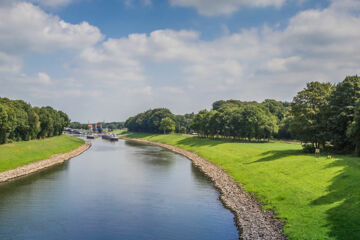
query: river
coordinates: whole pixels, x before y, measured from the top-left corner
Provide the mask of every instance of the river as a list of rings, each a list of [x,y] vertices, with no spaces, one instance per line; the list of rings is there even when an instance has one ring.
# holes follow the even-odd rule
[[[100,139],[94,139],[90,149],[81,155],[63,164],[11,182],[0,184],[0,239],[5,240],[76,239],[94,239],[155,240],[218,239],[223,240],[238,239],[238,233],[234,222],[233,215],[229,210],[225,209],[218,198],[219,194],[212,184],[187,158],[156,146],[145,145],[128,141],[110,142]]]

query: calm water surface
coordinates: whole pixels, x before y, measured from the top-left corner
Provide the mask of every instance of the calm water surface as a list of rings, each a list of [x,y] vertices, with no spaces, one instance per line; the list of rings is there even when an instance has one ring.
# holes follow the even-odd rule
[[[218,239],[222,240],[233,239],[238,239],[238,233],[234,223],[233,216],[230,211],[224,208],[218,198],[219,194],[208,179],[184,157],[158,147],[123,141],[113,143],[100,139],[96,139],[88,151],[64,164],[12,182],[0,185],[0,239],[37,239],[118,239],[131,240],[147,239],[165,240],[186,239]]]

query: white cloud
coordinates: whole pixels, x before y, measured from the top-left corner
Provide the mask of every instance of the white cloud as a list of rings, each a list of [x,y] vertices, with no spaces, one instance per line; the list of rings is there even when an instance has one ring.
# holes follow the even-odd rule
[[[226,15],[231,14],[237,11],[241,8],[246,7],[267,7],[271,6],[276,7],[281,7],[285,2],[285,0],[221,0],[223,1],[216,0],[195,0],[197,1],[191,0],[169,0],[171,5],[175,6],[186,7],[192,7],[196,8],[199,13],[203,15],[209,16],[220,15]]]
[[[125,6],[129,8],[131,8],[135,7],[135,4],[141,4],[143,6],[147,7],[152,5],[152,0],[123,0]]]
[[[290,19],[287,27],[281,30],[276,27],[266,26],[242,30],[232,34],[228,33],[217,39],[204,41],[199,32],[185,30],[177,31],[169,29],[157,30],[147,34],[131,34],[126,37],[116,39],[112,38],[102,41],[102,35],[96,27],[84,23],[76,25],[66,23],[57,17],[47,14],[40,9],[29,4],[18,4],[9,9],[0,9],[0,33],[10,33],[0,35],[0,76],[1,82],[0,95],[10,93],[21,98],[26,96],[36,102],[64,104],[66,110],[78,120],[84,121],[82,114],[86,114],[88,119],[99,120],[99,116],[108,116],[108,120],[124,119],[130,115],[147,109],[161,106],[168,107],[178,113],[195,111],[208,106],[215,100],[233,98],[247,100],[262,100],[266,98],[288,100],[309,81],[340,81],[347,75],[360,74],[360,17],[356,12],[360,10],[358,1],[347,0],[340,2],[334,0],[328,8],[302,11]],[[22,58],[23,52],[44,52],[52,54],[61,49],[76,49],[66,63],[64,70],[70,78],[58,78],[50,72],[51,78],[40,70],[38,76],[30,77],[21,74]],[[18,82],[26,83],[25,87]],[[27,24],[31,20],[33,24]]]
[[[0,8],[0,36],[0,51],[23,54],[27,51],[42,52],[52,52],[61,49],[80,49],[94,44],[101,40],[103,37],[98,28],[90,25],[86,22],[83,22],[79,24],[71,24],[66,22],[55,16],[47,14],[39,8],[29,3],[16,3],[10,7]]]
[[[37,80],[38,83],[44,84],[46,85],[51,84],[51,79],[49,75],[43,72],[39,72],[36,80]]]
[[[0,52],[0,73],[16,73],[20,71],[22,64],[21,58],[14,56],[4,53]]]
[[[356,40],[360,38],[360,17],[351,13],[356,5],[351,5],[352,0],[344,3],[340,6],[336,1],[328,8],[321,10],[309,10],[301,12],[292,18],[286,28],[280,31],[267,26],[245,30],[210,41],[202,41],[198,32],[190,31],[157,30],[148,35],[142,34],[132,34],[125,38],[108,40],[99,48],[92,49],[93,53],[87,56],[89,61],[96,59],[105,59],[109,62],[114,62],[126,68],[136,67],[137,71],[132,71],[144,76],[147,74],[144,69],[148,62],[155,61],[159,63],[170,64],[182,66],[179,71],[173,73],[181,78],[181,87],[186,92],[208,94],[213,94],[213,98],[231,97],[262,100],[261,94],[256,96],[249,89],[255,89],[259,92],[264,92],[264,97],[283,98],[288,98],[308,81],[316,80],[337,82],[343,79],[346,75],[358,73],[360,64],[360,42]],[[154,95],[164,90],[153,88]]]

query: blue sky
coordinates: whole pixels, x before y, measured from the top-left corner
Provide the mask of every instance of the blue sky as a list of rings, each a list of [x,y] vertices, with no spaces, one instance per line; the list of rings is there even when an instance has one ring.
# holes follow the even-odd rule
[[[167,0],[158,1],[152,1],[150,5],[144,4],[144,1],[105,0],[89,0],[87,1],[79,1],[62,8],[48,8],[47,10],[54,14],[58,15],[67,22],[76,23],[86,21],[100,28],[104,35],[114,38],[125,37],[129,34],[134,33],[148,33],[160,29],[172,29],[176,30],[189,29],[201,32],[201,39],[210,40],[219,37],[224,34],[224,28],[227,28],[228,33],[237,32],[244,28],[256,27],[264,24],[286,26],[289,19],[300,11],[315,8],[320,9],[329,5],[329,1],[324,0],[316,1],[306,1],[302,2],[294,0],[286,2],[282,7],[276,7],[272,6],[259,8],[247,7],[241,8],[237,11],[231,14],[221,14],[209,16],[199,14],[195,8],[187,7],[172,6]]]
[[[209,108],[212,102],[220,99],[263,100],[269,98],[289,101],[308,81],[339,82],[347,75],[360,74],[360,27],[360,0],[325,0],[321,1],[301,0],[197,0],[28,0],[2,0],[0,7],[0,96],[25,100],[35,105],[51,105],[68,113],[75,121],[121,121],[134,114],[154,107],[168,107],[175,113],[181,114]]]

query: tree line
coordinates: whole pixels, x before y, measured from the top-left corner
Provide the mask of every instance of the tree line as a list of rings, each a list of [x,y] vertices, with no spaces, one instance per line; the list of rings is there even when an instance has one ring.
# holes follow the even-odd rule
[[[0,98],[0,144],[15,141],[36,139],[61,135],[64,128],[70,124],[70,120],[67,114],[61,111],[58,111],[49,106],[43,107],[33,107],[29,104],[21,100],[11,100],[7,98]]]
[[[261,140],[274,138],[279,139],[294,139],[303,141],[305,150],[313,152],[317,148],[339,152],[355,152],[360,156],[360,76],[348,76],[341,82],[337,84],[314,82],[309,82],[303,90],[297,93],[291,102],[284,102],[268,99],[260,103],[255,101],[223,100],[213,102],[211,110],[201,110],[197,114],[173,115],[169,109],[163,108],[153,109],[129,118],[124,124],[130,131],[155,133],[172,132],[188,133],[195,132],[200,136],[213,138],[217,137],[234,139]],[[161,124],[165,117],[166,121]]]
[[[294,98],[292,104],[292,111],[293,118],[291,122],[291,131],[296,138],[306,143],[310,143],[308,146],[312,152],[314,148],[320,148],[340,152],[355,152],[360,156],[360,76],[348,76],[341,82],[335,85],[329,83],[311,82],[307,84],[306,88],[298,93]]]
[[[158,108],[154,109],[151,109],[144,112],[136,115],[127,119],[125,123],[125,127],[130,131],[137,132],[160,133],[176,132],[179,133],[189,133],[192,129],[192,121],[195,115],[194,113],[187,114],[183,115],[174,115],[169,109],[165,108]]]
[[[166,132],[188,133],[195,132],[204,137],[225,137],[255,139],[267,139],[271,137],[276,133],[276,137],[286,138],[290,138],[287,121],[287,114],[290,110],[289,109],[290,104],[272,100],[266,100],[262,103],[252,102],[244,102],[237,100],[229,100],[227,101],[218,101],[213,104],[213,109],[209,111],[204,109],[197,114],[174,115],[169,109],[163,108],[152,109],[129,118],[125,124],[129,131],[139,132],[160,133]],[[281,131],[278,131],[280,127]]]
[[[201,136],[208,137],[221,137],[237,139],[247,139],[250,141],[253,139],[261,140],[262,139],[269,139],[275,136],[279,138],[289,138],[288,126],[286,123],[289,110],[289,103],[276,101],[277,100],[266,100],[262,103],[254,102],[245,102],[237,100],[230,100],[226,101],[220,101],[214,102],[212,110],[203,110],[196,114],[191,127]],[[279,129],[281,130],[279,135]]]
[[[94,126],[94,125],[99,124],[101,124],[102,128],[105,128],[111,130],[119,129],[123,129],[125,124],[124,122],[107,122],[89,123],[85,123],[75,122],[77,121],[69,123],[71,124],[68,126],[73,129],[81,129],[88,130],[90,124]]]

